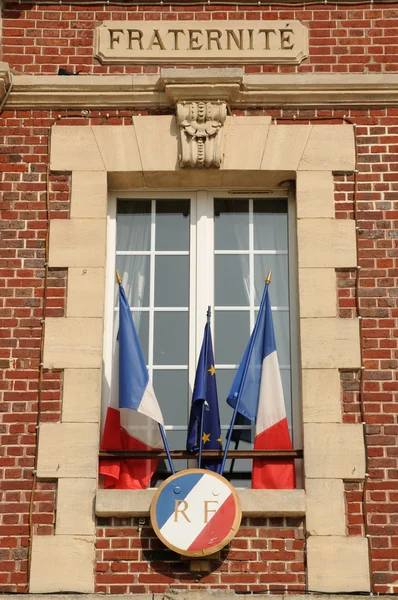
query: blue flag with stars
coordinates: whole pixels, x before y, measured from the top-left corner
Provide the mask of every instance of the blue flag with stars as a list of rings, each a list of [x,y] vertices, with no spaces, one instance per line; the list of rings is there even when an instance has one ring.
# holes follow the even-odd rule
[[[222,450],[222,441],[220,423],[218,400],[210,324],[208,322],[205,327],[205,331],[196,373],[193,393],[186,448],[191,452],[198,452],[200,443],[200,433],[202,428],[203,450]],[[222,459],[206,459],[202,461],[202,467],[218,472],[217,471]],[[203,419],[203,426],[201,429],[201,423],[202,405],[204,402]]]

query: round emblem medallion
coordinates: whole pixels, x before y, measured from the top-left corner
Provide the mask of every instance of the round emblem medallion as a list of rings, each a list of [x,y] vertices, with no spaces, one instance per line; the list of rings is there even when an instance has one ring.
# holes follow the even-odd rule
[[[165,545],[174,551],[187,556],[204,556],[212,554],[225,546],[235,535],[239,527],[241,519],[241,509],[239,499],[232,485],[223,477],[211,471],[202,469],[190,469],[178,473],[165,480],[156,492],[151,505],[150,514],[152,526],[156,534]]]

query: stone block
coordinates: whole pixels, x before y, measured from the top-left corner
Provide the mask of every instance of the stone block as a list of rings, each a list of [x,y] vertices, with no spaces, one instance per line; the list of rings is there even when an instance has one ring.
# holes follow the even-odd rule
[[[95,530],[94,502],[97,488],[97,479],[74,479],[65,478],[58,481],[57,499],[56,528],[56,535],[95,535]]]
[[[79,423],[84,422],[99,423],[101,400],[101,369],[71,369],[67,368],[64,372],[63,394],[62,407],[62,423],[72,422]]]
[[[321,318],[305,318],[300,320],[301,340],[301,360],[303,369],[331,369],[338,368],[353,369],[360,368],[361,364],[360,352],[359,323],[357,319]]]
[[[261,516],[265,514],[272,516],[305,516],[305,494],[303,489],[287,490],[265,490],[237,489],[243,515]],[[111,516],[128,517],[132,515],[137,516],[148,516],[155,490],[126,490],[98,489],[96,497],[96,516]]]
[[[319,536],[312,536],[307,541],[308,588],[316,591],[333,593],[362,591],[366,592],[370,590],[369,575],[368,543],[366,539],[361,537]]]
[[[306,527],[308,535],[315,536],[345,536],[346,532],[346,515],[343,480],[339,479],[306,479]]]
[[[103,334],[102,319],[98,318],[71,318],[47,318],[43,360],[44,368],[56,369],[73,368],[101,368],[102,362],[102,342]]]
[[[304,463],[306,478],[339,479],[353,480],[364,478],[365,472],[365,453],[362,428],[361,424],[313,423],[306,423],[304,427],[304,446],[305,450]]]
[[[93,131],[107,172],[121,172],[142,171],[141,160],[135,130],[133,126],[93,126]]]
[[[342,421],[341,399],[340,392],[340,375],[338,369],[302,369],[302,387],[303,419],[304,423],[338,423]]]
[[[82,593],[94,593],[94,578],[95,538],[91,536],[70,536],[66,535],[46,536],[33,535],[32,556],[29,593],[77,592]]]
[[[70,213],[71,219],[88,218],[92,219],[101,218],[106,218],[107,214],[107,175],[105,171],[72,171],[71,204]]]
[[[346,124],[344,125],[314,125],[311,130],[308,140],[298,167],[298,171],[335,171],[352,172],[355,168],[355,150],[353,126]]]
[[[334,218],[335,214],[334,207],[334,183],[333,176],[331,171],[298,171],[296,181],[296,190],[297,218]]]
[[[87,423],[45,423],[40,424],[39,436],[37,477],[54,479],[65,478],[97,478],[99,439],[99,429],[97,424]]]
[[[179,152],[178,148],[177,127],[175,117],[170,115],[165,116],[134,116],[133,121],[139,149],[139,153],[141,157],[143,171],[174,171],[178,169],[178,156]]]
[[[51,171],[101,171],[105,170],[104,164],[91,126],[70,126],[54,125],[51,131],[51,144],[50,167]]]
[[[303,152],[313,126],[311,125],[270,125],[268,135],[266,142],[260,170],[291,171],[296,171],[301,160]]]
[[[106,239],[106,219],[54,219],[50,223],[49,267],[104,267],[105,263]]]
[[[317,219],[300,219],[297,223],[298,255],[298,263],[300,268],[351,268],[357,266],[355,227],[355,222],[351,220]]]
[[[104,312],[105,284],[105,272],[104,268],[80,268],[70,267],[68,273],[68,285],[66,315],[68,317],[102,317]]]
[[[224,170],[259,170],[261,165],[266,140],[271,121],[271,117],[238,117],[228,116],[225,123],[225,157],[221,167]],[[250,148],[249,152],[242,152],[242,147]]]
[[[337,317],[337,300],[336,277],[335,269],[331,268],[299,268],[299,295],[300,317]]]
[[[247,489],[236,489],[241,503],[242,511],[243,515],[262,516],[266,515],[275,517],[284,516],[304,516],[305,512],[305,499],[304,490],[300,489],[288,490],[267,490]]]

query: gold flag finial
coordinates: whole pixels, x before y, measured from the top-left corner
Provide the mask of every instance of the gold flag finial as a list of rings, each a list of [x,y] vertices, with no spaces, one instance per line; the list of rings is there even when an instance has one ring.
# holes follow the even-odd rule
[[[268,273],[268,274],[265,280],[265,284],[270,284],[271,280],[272,271],[271,269]]]
[[[117,283],[120,284],[122,283],[122,278],[121,278],[119,273],[117,269],[115,269],[116,273]]]

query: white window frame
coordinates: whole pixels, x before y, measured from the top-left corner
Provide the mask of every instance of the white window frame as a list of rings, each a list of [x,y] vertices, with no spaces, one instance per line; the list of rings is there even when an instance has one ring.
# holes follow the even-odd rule
[[[113,326],[114,312],[116,249],[116,225],[117,199],[136,200],[190,199],[190,274],[195,273],[196,277],[190,276],[189,305],[189,387],[191,392],[193,388],[197,362],[201,348],[206,311],[209,305],[214,315],[214,217],[213,199],[218,198],[288,198],[288,243],[290,331],[290,351],[293,439],[293,448],[302,448],[302,421],[299,334],[298,292],[297,236],[296,229],[296,204],[293,192],[284,188],[261,190],[233,190],[219,189],[175,191],[171,190],[113,191],[109,193],[107,224],[107,243],[105,309],[104,317],[103,372],[103,390],[109,389],[112,365]],[[101,422],[103,425],[107,403],[103,393]],[[200,250],[201,260],[197,261],[197,237],[203,242]],[[254,325],[254,306],[250,306],[250,331]],[[152,380],[153,365],[148,363],[149,376]],[[206,290],[197,297],[197,289]],[[166,425],[166,430],[174,427]],[[226,399],[219,398],[220,403]]]

